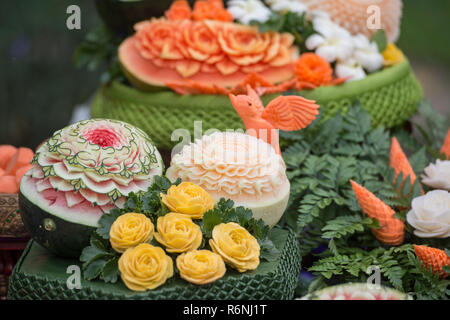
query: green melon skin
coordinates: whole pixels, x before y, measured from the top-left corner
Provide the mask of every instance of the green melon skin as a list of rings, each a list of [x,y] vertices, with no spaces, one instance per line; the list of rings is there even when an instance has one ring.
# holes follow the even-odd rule
[[[36,205],[31,201],[21,192],[19,192],[19,209],[24,225],[34,240],[54,254],[63,258],[79,258],[82,250],[89,245],[90,236],[95,229],[95,227],[73,223],[60,218],[47,212]]]

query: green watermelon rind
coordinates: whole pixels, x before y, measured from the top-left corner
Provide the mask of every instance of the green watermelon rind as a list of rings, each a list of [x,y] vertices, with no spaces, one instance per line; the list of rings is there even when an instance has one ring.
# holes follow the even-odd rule
[[[21,190],[19,193],[19,208],[23,223],[26,228],[32,235],[33,239],[54,254],[61,257],[70,258],[79,257],[83,248],[89,245],[89,240],[91,235],[97,227],[70,221],[58,214],[58,212],[49,212],[36,204]],[[52,229],[46,227],[49,223],[53,225]]]

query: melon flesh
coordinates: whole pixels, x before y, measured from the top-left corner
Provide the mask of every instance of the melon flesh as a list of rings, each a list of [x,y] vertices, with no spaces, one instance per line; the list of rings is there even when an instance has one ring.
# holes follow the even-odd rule
[[[18,185],[17,185],[15,176],[4,175],[6,176],[0,176],[0,194],[14,194],[18,192],[19,190]]]
[[[0,168],[2,169],[6,169],[7,166],[11,159],[17,151],[17,148],[13,146],[9,145],[1,145],[0,148]]]
[[[391,288],[383,287],[382,286],[376,287],[373,285],[369,285],[366,283],[348,283],[346,284],[333,286],[322,289],[312,293],[300,299],[303,300],[411,300],[412,298],[406,294]]]
[[[99,206],[95,206],[85,199],[81,202],[73,206],[69,207],[65,193],[67,192],[57,191],[52,188],[44,188],[38,189],[37,179],[36,179],[26,175],[21,179],[20,187],[20,191],[28,200],[41,209],[53,215],[69,222],[94,227],[98,227],[98,221],[104,212]]]
[[[187,78],[182,77],[175,69],[157,67],[149,60],[142,57],[136,47],[135,43],[136,39],[131,37],[123,42],[119,48],[118,54],[121,65],[127,77],[134,86],[142,90],[149,90],[155,87],[166,87],[166,83],[184,83],[187,79],[194,81],[210,85],[214,84],[220,87],[232,87],[237,85],[243,81],[249,74],[239,71],[229,75],[224,75],[218,72],[200,72]],[[281,67],[273,67],[259,73],[265,79],[273,83],[278,83],[292,78],[294,68],[292,63]]]
[[[34,156],[34,152],[31,149],[22,147],[18,148],[16,152],[10,160],[7,167],[6,168],[6,174],[9,175],[15,175],[17,170],[27,165],[29,165]]]

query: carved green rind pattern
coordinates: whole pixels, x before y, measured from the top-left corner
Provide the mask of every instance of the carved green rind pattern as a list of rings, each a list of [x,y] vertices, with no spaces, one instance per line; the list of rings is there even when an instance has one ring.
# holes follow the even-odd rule
[[[110,85],[101,87],[93,101],[91,113],[95,117],[101,117],[121,120],[132,124],[144,130],[153,140],[158,147],[170,149],[180,141],[171,141],[171,135],[174,130],[181,128],[188,129],[193,141],[194,133],[194,121],[202,121],[203,134],[206,130],[213,128],[221,130],[243,128],[242,122],[226,96],[204,95],[182,96],[169,91],[151,92],[143,92],[122,84],[115,82]],[[371,114],[373,126],[384,126],[389,128],[401,124],[412,116],[423,97],[422,89],[411,69],[409,62],[406,60],[397,65],[372,74],[362,80],[348,83],[338,86],[321,87],[314,90],[297,92],[307,98],[316,100],[320,105],[324,120],[329,118],[339,110],[346,110],[357,101]],[[265,105],[277,95],[263,96],[263,101]]]
[[[177,276],[173,277],[164,285],[155,290],[142,293],[135,292],[128,290],[122,282],[114,284],[108,284],[101,282],[91,282],[82,280],[82,290],[68,290],[66,283],[68,275],[65,270],[69,265],[81,263],[75,260],[65,260],[50,256],[45,249],[31,241],[15,268],[10,279],[8,294],[8,299],[29,300],[123,300],[127,299],[140,300],[211,300],[215,299],[246,300],[275,300],[292,299],[296,288],[301,267],[301,257],[296,236],[288,231],[276,228],[272,231],[274,243],[281,251],[280,258],[274,262],[262,262],[257,270],[240,274],[228,267],[226,276],[211,284],[199,286],[188,283]]]
[[[116,120],[108,120],[110,123],[118,125],[129,133],[130,140],[129,145],[125,145],[118,149],[111,147],[103,149],[112,156],[117,152],[120,152],[125,149],[130,151],[132,147],[137,148],[137,141],[143,149],[131,167],[127,167],[121,163],[119,165],[124,166],[119,172],[109,172],[105,165],[104,161],[98,164],[92,159],[93,166],[82,165],[81,157],[85,162],[89,161],[90,154],[100,150],[100,146],[87,141],[80,133],[81,129],[85,126],[94,123],[97,119],[82,121],[55,132],[47,141],[36,153],[31,163],[43,166],[45,177],[53,176],[57,176],[51,165],[47,166],[40,164],[40,159],[44,154],[48,152],[54,155],[72,167],[87,171],[93,172],[100,176],[107,176],[111,177],[115,176],[128,180],[134,176],[139,175],[148,175],[153,165],[161,165],[158,161],[157,150],[151,138],[144,132],[140,129]],[[71,149],[66,146],[70,143],[62,141],[63,134],[73,137],[77,140],[72,143],[77,143],[87,147],[78,153],[73,153]],[[140,170],[136,172],[129,170],[138,163]]]

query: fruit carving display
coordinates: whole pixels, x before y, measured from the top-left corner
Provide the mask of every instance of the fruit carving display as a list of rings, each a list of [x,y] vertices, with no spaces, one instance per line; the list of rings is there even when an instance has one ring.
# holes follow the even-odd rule
[[[125,73],[133,84],[138,88],[161,87],[183,83],[187,80],[202,84],[212,84],[223,87],[232,87],[243,81],[249,73],[257,73],[270,81],[275,83],[290,79],[294,73],[293,64],[298,54],[298,50],[294,45],[294,36],[288,33],[279,33],[271,31],[260,33],[257,27],[244,25],[232,22],[232,17],[221,5],[221,1],[207,1],[213,4],[208,7],[209,13],[200,13],[202,6],[208,6],[206,1],[198,1],[192,15],[188,5],[176,1],[164,17],[151,19],[147,21],[143,21],[135,25],[136,33],[124,41],[119,48],[118,56]],[[222,15],[208,14],[218,10],[227,13],[231,19],[223,19]]]
[[[148,136],[139,129],[123,122],[99,119],[78,122],[54,133],[52,137],[38,149],[32,161],[33,167],[22,179],[20,187],[20,209],[25,225],[37,241],[56,253],[63,255],[76,256],[89,239],[89,233],[96,227],[101,216],[114,208],[123,206],[127,194],[146,191],[152,183],[152,177],[162,173],[163,165],[159,153]]]

